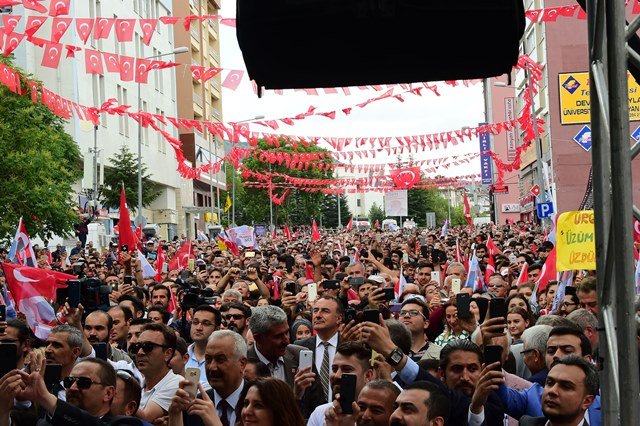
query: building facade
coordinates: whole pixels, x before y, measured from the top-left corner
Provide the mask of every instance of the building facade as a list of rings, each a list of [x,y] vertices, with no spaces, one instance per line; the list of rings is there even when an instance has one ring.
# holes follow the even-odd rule
[[[178,115],[182,118],[222,122],[222,105],[221,74],[217,75],[203,84],[192,76],[190,72],[177,75],[177,105]],[[226,176],[223,167],[220,173],[200,176],[192,181],[192,207],[185,211],[193,231],[197,230],[206,232],[208,227],[220,221],[212,219],[220,216],[220,190],[226,190]],[[175,30],[175,45],[190,47],[190,64],[207,67],[220,67],[219,21],[215,19],[192,20],[190,31]],[[216,162],[224,157],[224,142],[204,129],[203,134],[193,130],[180,130],[179,137],[182,143],[185,157],[197,167],[210,161]],[[221,5],[219,0],[174,0],[173,4],[175,16],[192,16],[218,15]]]
[[[101,124],[96,128],[89,122],[82,121],[75,117],[68,122],[65,128],[79,146],[82,156],[93,157],[94,142],[97,146],[98,167],[111,167],[113,157],[124,144],[137,158],[138,144],[141,144],[142,159],[153,181],[159,185],[161,192],[160,196],[142,212],[146,223],[158,224],[162,238],[172,238],[186,233],[188,228],[182,208],[191,207],[190,185],[185,183],[178,173],[176,160],[173,151],[163,137],[149,128],[139,130],[137,122],[127,117],[103,114],[100,118]],[[77,52],[75,58],[62,58],[57,69],[40,66],[44,50],[24,40],[14,52],[17,65],[44,83],[46,87],[61,96],[86,106],[99,106],[109,99],[116,99],[120,105],[130,105],[132,111],[143,110],[150,113],[178,117],[176,94],[176,73],[181,73],[184,67],[151,71],[146,84],[122,81],[117,73],[89,74],[85,73],[84,52]],[[118,42],[113,29],[108,39],[97,39],[91,34],[84,47],[72,24],[59,43],[66,43],[99,51],[140,58],[145,58],[171,53],[177,47],[174,43],[174,26],[159,24],[148,46],[144,44],[140,27],[136,24],[132,42]],[[120,1],[89,0],[72,2],[69,18],[136,18],[153,19],[174,14],[173,7],[170,0],[124,0]],[[38,31],[34,36],[46,39],[51,39],[51,18]],[[76,185],[80,208],[84,208],[85,185],[80,182]],[[17,15],[30,16],[34,12],[15,5],[12,12]],[[181,63],[187,58],[177,55],[163,58]],[[170,125],[165,127],[166,131],[178,138],[177,130]],[[22,18],[15,32],[23,32],[26,18]],[[118,213],[112,213],[110,218],[117,219]],[[184,191],[189,191],[189,197],[184,197]],[[129,206],[133,211],[136,206]]]

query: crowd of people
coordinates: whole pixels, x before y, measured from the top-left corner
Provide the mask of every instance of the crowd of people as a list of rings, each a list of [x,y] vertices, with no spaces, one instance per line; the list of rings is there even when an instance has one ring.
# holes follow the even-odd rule
[[[155,276],[145,276],[139,257],[114,245],[102,252],[80,242],[68,254],[64,247],[37,249],[38,266],[76,274],[83,288],[79,304],[68,293],[53,301],[58,320],[45,339],[35,338],[22,311],[0,323],[0,346],[13,345],[15,365],[5,365],[0,380],[0,426],[45,425],[151,424],[176,426],[251,425],[315,426],[324,425],[602,425],[598,377],[598,310],[595,271],[575,271],[569,285],[540,281],[541,270],[553,245],[535,224],[520,222],[510,225],[440,229],[327,231],[315,242],[304,231],[291,240],[283,235],[258,238],[260,248],[239,248],[235,255],[216,241],[190,241],[192,257],[182,268],[164,268]],[[166,265],[185,242],[148,240],[141,244],[140,251],[154,268],[161,248]],[[480,268],[478,279],[468,279],[474,255]]]

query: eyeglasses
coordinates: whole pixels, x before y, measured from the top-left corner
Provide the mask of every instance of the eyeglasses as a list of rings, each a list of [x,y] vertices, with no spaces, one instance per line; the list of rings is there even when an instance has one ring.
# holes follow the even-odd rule
[[[141,348],[145,354],[149,353],[156,347],[166,348],[166,345],[164,345],[152,342],[138,342],[131,344],[129,347],[129,352],[133,354],[134,354],[138,353]]]
[[[500,287],[498,288],[504,287],[504,285],[499,283],[489,283],[488,286],[489,288],[494,287]]]
[[[82,376],[78,377],[72,376],[68,376],[63,379],[63,384],[66,389],[68,389],[75,383],[77,383],[77,387],[82,390],[90,388],[93,384],[104,385],[103,383],[93,381],[91,378]]]
[[[227,321],[232,319],[235,320],[240,320],[244,318],[245,318],[245,316],[241,314],[228,314],[223,317],[227,320]]]
[[[193,327],[197,327],[201,325],[204,327],[210,327],[215,325],[215,324],[208,321],[199,321],[195,320],[191,323]]]
[[[526,349],[528,350],[521,351],[520,354],[523,355],[524,355],[531,352],[535,351],[535,349]]]
[[[573,306],[578,305],[576,303],[564,302],[563,301],[562,306],[566,307],[571,306]]]
[[[415,309],[410,309],[412,310],[400,310],[399,312],[399,316],[402,317],[408,315],[411,317],[415,317],[422,314],[420,311]]]

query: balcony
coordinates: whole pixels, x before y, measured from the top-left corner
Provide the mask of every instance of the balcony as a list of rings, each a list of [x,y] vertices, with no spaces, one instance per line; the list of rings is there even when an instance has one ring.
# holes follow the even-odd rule
[[[193,102],[197,105],[202,108],[203,103],[203,99],[201,95],[200,95],[194,91],[193,94]]]
[[[208,27],[209,32],[212,37],[216,40],[218,39],[218,22],[215,20],[209,20]]]
[[[215,50],[212,48],[210,46],[208,50],[209,54],[209,59],[212,63],[215,66],[219,66],[220,62],[220,60],[219,56]]]
[[[219,121],[221,121],[221,114],[219,110],[213,107],[211,109],[211,116],[218,120]]]

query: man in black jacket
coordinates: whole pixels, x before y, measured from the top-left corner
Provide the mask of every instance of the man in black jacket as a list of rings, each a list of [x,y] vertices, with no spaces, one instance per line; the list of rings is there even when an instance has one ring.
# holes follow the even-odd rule
[[[18,391],[16,395],[20,399],[29,400],[39,405],[46,413],[45,417],[38,422],[38,426],[70,426],[101,426],[109,424],[122,424],[143,425],[139,419],[113,416],[111,412],[111,404],[115,394],[116,374],[112,366],[105,361],[96,358],[84,360],[75,365],[70,375],[63,380],[67,393],[67,402],[61,400],[47,390],[44,380],[44,373],[46,366],[46,362],[42,354],[34,354],[30,374],[19,370],[14,370],[14,374],[22,378],[24,388]]]

